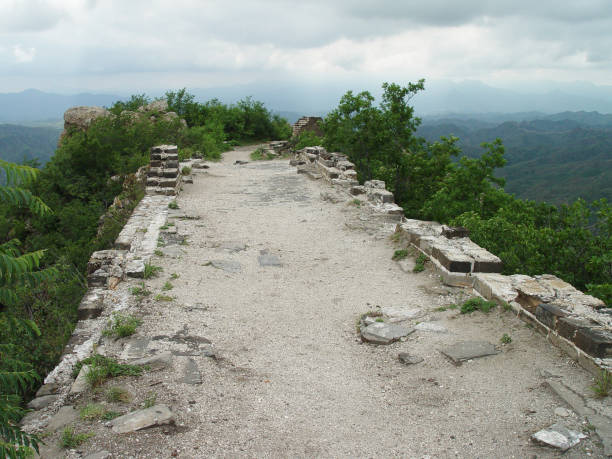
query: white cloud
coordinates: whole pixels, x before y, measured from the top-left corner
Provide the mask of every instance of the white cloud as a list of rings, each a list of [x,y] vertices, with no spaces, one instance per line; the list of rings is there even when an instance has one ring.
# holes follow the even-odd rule
[[[36,54],[36,49],[32,47],[28,48],[25,48],[20,45],[14,45],[13,48],[13,54],[17,63],[27,63],[33,61]]]

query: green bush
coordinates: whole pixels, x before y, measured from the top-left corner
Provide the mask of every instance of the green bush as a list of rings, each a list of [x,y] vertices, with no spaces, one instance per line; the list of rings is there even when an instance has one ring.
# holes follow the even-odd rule
[[[294,149],[299,150],[305,148],[305,147],[323,145],[323,138],[318,136],[314,132],[306,130],[300,133],[297,137],[292,140],[292,143],[294,143]]]
[[[467,314],[479,310],[487,314],[492,308],[496,307],[496,303],[484,300],[484,299],[479,297],[475,297],[468,300],[464,302],[461,306],[460,310],[461,314]]]

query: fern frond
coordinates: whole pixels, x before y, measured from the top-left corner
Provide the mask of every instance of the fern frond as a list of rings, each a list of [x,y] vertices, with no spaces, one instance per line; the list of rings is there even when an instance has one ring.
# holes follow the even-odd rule
[[[9,254],[0,253],[0,285],[4,285],[25,274],[33,272],[34,270],[38,268],[40,261],[44,255],[45,250],[37,250],[39,251],[29,252],[17,257]]]
[[[41,216],[52,213],[51,209],[39,198],[35,196],[29,191],[25,189],[17,187],[0,186],[0,201],[22,208],[29,208],[31,212],[36,215]]]
[[[14,163],[8,162],[0,159],[0,167],[4,172],[6,176],[6,182],[9,187],[24,185],[28,185],[35,181],[39,172],[38,169],[23,165],[18,165]]]

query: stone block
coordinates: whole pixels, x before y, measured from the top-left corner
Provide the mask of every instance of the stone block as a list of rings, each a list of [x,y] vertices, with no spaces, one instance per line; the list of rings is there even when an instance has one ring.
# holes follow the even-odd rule
[[[394,196],[392,192],[382,189],[377,189],[376,188],[368,190],[367,195],[369,200],[384,203],[392,203],[394,200]]]
[[[556,330],[557,326],[557,322],[559,318],[567,317],[568,313],[565,310],[553,304],[542,303],[536,307],[535,313],[536,317],[539,321],[547,326],[552,330]]]
[[[366,192],[366,190],[364,186],[361,186],[357,185],[350,188],[350,194],[355,196],[359,195],[367,193]]]
[[[158,425],[174,424],[174,415],[166,405],[159,404],[152,407],[141,410],[135,411],[119,417],[111,421],[112,429],[114,433],[127,433]]]
[[[558,318],[556,325],[556,330],[559,335],[573,342],[577,331],[580,329],[584,329],[589,328],[595,325],[594,323],[588,320],[579,318],[571,317],[565,317],[563,318]]]
[[[151,148],[151,152],[154,153],[177,153],[178,150],[176,145],[157,145],[159,146],[154,146]]]
[[[468,257],[456,249],[449,247],[445,247],[438,245],[434,245],[432,249],[431,255],[439,261],[441,265],[451,272],[470,273],[472,269],[472,259]]]
[[[604,358],[612,357],[612,333],[609,331],[599,327],[593,327],[591,328],[582,328],[577,330],[573,341],[577,347],[581,349],[588,354],[595,357]]]
[[[447,238],[451,239],[456,238],[465,238],[469,237],[469,230],[464,227],[450,227],[444,226],[442,229],[442,235]]]
[[[144,276],[145,264],[143,260],[129,260],[126,264],[125,272],[128,277],[137,278],[143,278]]]
[[[174,160],[170,160],[166,161],[165,166],[167,168],[177,168],[179,167],[179,163],[178,159]]]
[[[170,178],[174,178],[178,176],[179,172],[180,171],[176,168],[166,168],[162,170],[162,173],[163,177]]]
[[[378,180],[369,180],[364,183],[365,188],[384,189],[386,188],[385,183],[384,181]]]
[[[104,309],[103,301],[104,297],[100,294],[88,294],[83,297],[80,303],[77,310],[78,316],[78,320],[85,320],[99,317]]]

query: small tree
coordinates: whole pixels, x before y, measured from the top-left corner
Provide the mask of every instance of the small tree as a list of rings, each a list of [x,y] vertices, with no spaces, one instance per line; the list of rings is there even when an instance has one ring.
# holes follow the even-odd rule
[[[38,452],[38,437],[23,432],[17,424],[25,412],[20,405],[22,396],[39,378],[30,364],[24,362],[15,357],[19,354],[18,346],[9,344],[0,344],[0,457],[20,458],[29,456],[32,448]],[[19,333],[26,333],[33,337],[39,336],[40,332],[35,323],[31,320],[18,317],[8,312],[6,306],[14,305],[17,301],[16,288],[24,286],[33,286],[56,275],[57,271],[52,268],[38,270],[44,250],[25,253],[20,253],[20,243],[16,238],[0,244],[0,326],[9,328]],[[0,160],[0,167],[4,172],[7,184],[0,187],[0,202],[8,205],[27,208],[36,215],[44,215],[52,212],[42,201],[25,188],[35,180],[37,173],[36,169],[26,166],[20,166]]]

